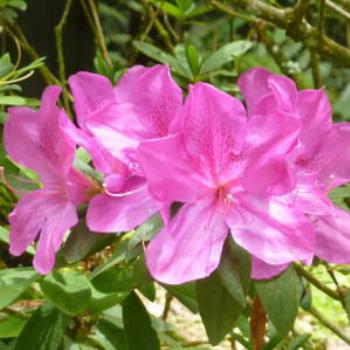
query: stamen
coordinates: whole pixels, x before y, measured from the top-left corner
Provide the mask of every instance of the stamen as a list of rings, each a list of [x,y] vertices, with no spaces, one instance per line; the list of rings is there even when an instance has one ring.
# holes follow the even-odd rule
[[[106,194],[112,197],[116,198],[120,198],[135,194],[140,192],[146,189],[147,187],[147,185],[142,186],[132,191],[125,192],[121,193],[113,193],[109,191],[106,184],[104,182],[103,187],[104,189]]]

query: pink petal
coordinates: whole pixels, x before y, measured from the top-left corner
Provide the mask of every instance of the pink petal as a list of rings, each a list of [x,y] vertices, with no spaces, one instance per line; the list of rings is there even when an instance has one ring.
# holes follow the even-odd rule
[[[112,83],[104,76],[87,72],[79,72],[69,77],[69,81],[70,87],[72,91],[74,99],[74,107],[77,117],[80,126],[84,128],[90,119],[94,117],[96,113],[100,112],[117,103],[114,92]]]
[[[285,264],[297,260],[302,260],[308,258],[313,252],[315,238],[313,228],[304,215],[289,203],[284,203],[281,198],[274,196],[251,195],[245,194],[236,195],[237,204],[232,207],[227,218],[227,222],[235,241],[254,256],[266,263],[274,265]]]
[[[244,108],[240,101],[208,84],[202,83],[198,83],[193,85],[187,98],[185,105],[184,113],[182,117],[183,126],[182,130],[185,147],[189,158],[195,170],[200,173],[212,183],[216,185],[220,182],[224,182],[232,178],[232,174],[236,172],[237,161],[234,157],[242,151],[245,132],[246,121]]]
[[[176,201],[185,202],[194,200],[204,192],[208,192],[208,188],[204,184],[202,178],[196,174],[195,170],[187,160],[186,154],[183,149],[181,142],[181,135],[173,135],[168,137],[154,140],[143,141],[138,149],[139,160],[151,192],[161,202],[171,202]]]
[[[258,280],[263,279],[270,279],[278,275],[288,268],[289,264],[275,265],[268,264],[261,260],[255,257],[252,257],[252,270],[251,277]]]
[[[282,112],[275,111],[265,116],[253,116],[249,119],[247,132],[245,156],[247,159],[247,165],[243,173],[242,182],[245,189],[251,193],[260,193],[281,194],[290,192],[295,185],[295,176],[291,169],[288,154],[297,144],[301,123],[290,115]]]
[[[74,158],[75,144],[60,130],[60,120],[64,112],[55,105],[60,92],[60,88],[56,86],[50,86],[43,92],[41,106],[38,112],[25,107],[17,107],[9,109],[9,116],[4,128],[4,141],[7,152],[11,158],[20,164],[30,168],[39,173],[41,178],[44,183],[55,183],[62,180],[68,172]]]
[[[342,123],[334,124],[328,135],[325,136],[317,156],[312,160],[314,168],[318,173],[320,181],[328,186],[329,189],[340,185],[350,181],[350,123]]]
[[[303,90],[299,92],[296,107],[296,113],[303,124],[299,137],[304,155],[306,154],[310,155],[314,154],[325,135],[331,127],[331,116],[332,112],[330,103],[326,94],[323,90]]]
[[[165,65],[157,65],[151,68],[140,66],[135,66],[129,70],[121,79],[118,83],[115,89],[116,96],[119,103],[125,103],[137,106],[137,111],[139,120],[144,127],[145,133],[144,138],[151,138],[164,136],[168,135],[171,125],[176,117],[178,112],[182,105],[182,91],[172,78],[169,67]]]
[[[46,274],[52,269],[55,261],[55,255],[61,244],[66,231],[76,224],[78,220],[75,207],[62,195],[58,193],[54,193],[43,190],[39,190],[24,196],[18,203],[15,209],[9,216],[10,226],[10,252],[14,255],[21,255],[31,243],[40,235],[39,243],[36,251],[36,255],[34,261],[34,266],[39,273]]]
[[[247,71],[241,75],[237,83],[240,89],[242,94],[247,102],[249,112],[252,114],[251,111],[255,109],[255,105],[258,104],[260,99],[267,95],[271,93],[270,89],[268,85],[268,77],[273,74],[267,70],[263,68],[254,68]]]
[[[105,194],[95,196],[90,203],[87,214],[87,224],[90,229],[97,232],[119,232],[128,231],[133,229],[144,222],[157,211],[159,207],[156,201],[150,196],[145,182],[137,189],[129,191],[127,187],[124,186],[125,194],[120,193],[118,197]]]
[[[218,209],[213,203],[212,199],[208,197],[199,202],[186,204],[173,219],[170,224],[166,227],[151,241],[146,250],[146,261],[150,272],[154,278],[161,282],[168,284],[179,284],[209,276],[215,270],[219,263],[224,242],[228,232],[228,229]]]
[[[350,217],[349,213],[340,209],[333,207],[329,214],[324,216],[312,217],[316,233],[316,242],[315,255],[331,263],[344,264],[350,264]]]

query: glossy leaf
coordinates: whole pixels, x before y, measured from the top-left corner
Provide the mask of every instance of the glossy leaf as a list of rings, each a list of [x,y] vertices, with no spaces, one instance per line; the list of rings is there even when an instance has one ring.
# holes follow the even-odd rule
[[[41,287],[47,298],[59,309],[67,314],[74,315],[81,313],[86,310],[91,298],[91,292],[90,283],[87,277],[83,274],[73,271],[55,271],[48,275],[42,280]]]
[[[47,304],[45,304],[35,311],[29,320],[21,333],[15,346],[15,350],[54,350],[58,349],[63,339],[64,332],[67,324],[67,318],[60,311]]]
[[[9,269],[0,270],[0,309],[1,309],[15,301],[19,297],[39,276],[33,269],[29,268],[11,268]]]
[[[232,297],[241,305],[245,306],[246,302],[245,298],[245,294],[248,290],[250,282],[251,262],[249,254],[237,245],[231,238],[226,241],[218,271],[218,274],[223,284]]]
[[[286,336],[293,326],[297,313],[301,296],[300,281],[293,267],[291,267],[275,278],[269,280],[255,281],[255,286],[264,307],[272,323],[280,335]]]
[[[224,65],[234,60],[234,58],[240,56],[246,52],[252,47],[252,43],[248,41],[242,40],[240,41],[236,41],[225,45],[210,55],[206,58],[204,60],[201,67],[200,74],[206,74],[220,68]]]
[[[218,344],[233,327],[238,316],[242,309],[240,305],[234,300],[223,285],[217,273],[215,271],[209,278],[201,280],[197,282],[197,292],[199,307],[199,311],[211,344],[214,345]]]
[[[135,293],[131,293],[128,297],[123,304],[123,318],[124,326],[126,333],[129,350],[160,350],[160,344],[156,333],[154,329],[152,328],[150,316],[148,314],[146,309],[139,298]]]

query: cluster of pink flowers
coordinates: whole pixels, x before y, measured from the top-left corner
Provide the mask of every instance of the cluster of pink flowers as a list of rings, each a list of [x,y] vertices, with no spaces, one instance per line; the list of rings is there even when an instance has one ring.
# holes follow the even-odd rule
[[[206,83],[197,83],[191,86],[186,97],[172,78],[168,66],[158,65],[151,68],[137,66],[130,69],[114,87],[106,77],[80,71],[69,79],[78,127],[71,122],[63,110],[55,106],[61,89],[55,86],[46,88],[38,112],[28,108],[11,108],[4,132],[5,144],[9,156],[15,161],[36,171],[43,185],[41,189],[23,196],[10,216],[10,252],[18,256],[38,237],[34,266],[38,272],[45,274],[53,268],[56,253],[63,241],[65,233],[78,222],[77,207],[88,203],[86,220],[89,228],[96,232],[122,232],[132,230],[158,211],[163,217],[164,227],[146,247],[146,264],[155,279],[168,284],[178,284],[208,276],[218,267],[225,239],[231,234],[235,242],[251,254],[253,263],[252,277],[258,279],[269,278],[281,272],[293,261],[311,262],[314,256],[336,263],[350,263],[350,214],[334,206],[327,196],[332,189],[350,181],[350,123],[332,123],[330,105],[324,90],[297,90],[294,81],[259,68],[250,70],[241,76],[238,83],[246,104]],[[102,187],[73,167],[73,161],[77,145],[83,147],[90,153],[94,166],[104,176]],[[169,214],[172,203],[183,204],[174,217]]]

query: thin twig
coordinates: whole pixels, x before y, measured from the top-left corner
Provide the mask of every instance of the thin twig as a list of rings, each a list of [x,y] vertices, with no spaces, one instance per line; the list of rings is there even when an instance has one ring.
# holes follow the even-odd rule
[[[318,321],[335,334],[341,339],[345,342],[350,345],[350,338],[341,331],[337,326],[332,323],[326,318],[316,309],[313,307],[311,307],[308,311],[311,315],[315,317]]]
[[[318,89],[322,87],[323,86],[320,69],[319,66],[319,59],[318,55],[314,50],[310,50],[310,58],[311,68],[314,84],[314,88]]]
[[[298,264],[294,264],[294,266],[298,274],[302,276],[317,288],[332,298],[337,300],[342,301],[342,296],[339,295],[338,292],[330,288],[325,285],[306,270],[300,265]]]
[[[63,30],[66,24],[70,11],[72,3],[72,0],[66,0],[65,5],[61,19],[58,24],[55,28],[56,46],[57,52],[57,60],[59,72],[59,75],[63,89],[63,102],[66,110],[70,115],[70,110],[66,80],[65,63],[63,47]]]
[[[94,34],[98,45],[100,49],[102,56],[106,62],[109,66],[112,66],[113,64],[109,55],[104,36],[103,32],[98,13],[98,10],[94,0],[87,0],[90,8],[91,14],[94,24],[96,30]]]
[[[295,14],[293,8],[281,9],[260,0],[232,0],[231,3],[235,6],[235,10],[239,9],[250,12],[251,14],[271,23],[280,28],[285,29],[288,35],[295,40],[301,42],[307,47],[314,50],[322,56],[340,64],[341,66],[350,67],[350,50],[334,41],[329,37],[320,32],[317,28],[313,26],[304,18],[298,18]],[[229,15],[232,15],[227,6],[222,6],[222,3],[217,0],[211,0],[212,5]]]

